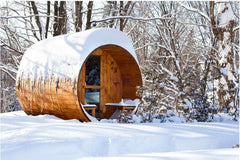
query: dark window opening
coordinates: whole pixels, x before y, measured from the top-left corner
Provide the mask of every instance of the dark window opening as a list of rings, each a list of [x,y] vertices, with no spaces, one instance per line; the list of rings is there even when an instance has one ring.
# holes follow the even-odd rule
[[[92,85],[96,86],[100,85],[100,56],[90,56],[86,62],[86,85]]]

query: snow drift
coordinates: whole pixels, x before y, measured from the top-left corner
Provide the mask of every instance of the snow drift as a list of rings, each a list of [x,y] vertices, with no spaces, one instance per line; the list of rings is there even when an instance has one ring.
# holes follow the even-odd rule
[[[2,160],[23,160],[27,159],[42,160],[42,159],[75,160],[82,158],[88,159],[92,157],[98,158],[105,157],[139,158],[154,159],[154,157],[161,157],[165,159],[169,158],[178,159],[178,157],[172,157],[174,152],[181,160],[181,155],[187,159],[191,158],[186,156],[193,154],[198,155],[203,158],[210,157],[204,153],[215,153],[218,159],[228,159],[228,157],[221,155],[230,155],[230,159],[235,158],[239,155],[239,149],[231,149],[232,145],[239,143],[239,128],[237,122],[213,123],[181,123],[177,124],[171,123],[123,124],[94,122],[90,123],[81,123],[76,120],[65,121],[51,116],[43,115],[34,117],[28,116],[22,112],[16,112],[1,114],[1,148]],[[219,152],[214,152],[220,148]],[[211,151],[213,148],[215,151]]]

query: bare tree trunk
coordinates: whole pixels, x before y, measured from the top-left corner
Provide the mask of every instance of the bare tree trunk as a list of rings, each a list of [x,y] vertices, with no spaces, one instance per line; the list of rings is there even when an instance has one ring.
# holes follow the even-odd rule
[[[86,27],[86,31],[88,29],[91,29],[91,18],[93,5],[93,1],[89,1],[87,8],[88,8],[87,15]]]
[[[43,35],[42,30],[42,26],[40,20],[38,11],[36,5],[34,1],[30,1],[32,8],[33,11],[35,16],[35,20],[39,30],[40,35],[40,39],[43,39],[44,36]]]
[[[3,113],[4,112],[3,99],[3,84],[4,86],[3,82],[4,84],[3,79],[3,72],[1,68],[0,70],[0,113]],[[2,62],[3,50],[3,48],[0,48],[0,62]]]
[[[67,32],[67,18],[66,5],[66,1],[60,1],[59,14],[59,26],[60,34],[66,34]]]
[[[78,32],[82,31],[82,8],[83,10],[82,2],[84,1],[75,1],[75,31]]]
[[[124,8],[125,12],[125,15],[129,15],[132,11],[136,2],[132,3],[132,1],[128,1]],[[128,19],[125,19],[123,25],[123,27],[124,29],[127,23]],[[131,5],[131,9],[130,7]]]
[[[45,33],[45,38],[47,38],[48,34],[49,25],[50,17],[49,18],[50,14],[50,8],[51,2],[49,1],[47,1],[47,16],[48,16],[46,20]]]
[[[123,1],[120,1],[120,4],[119,15],[122,16],[124,15],[123,11],[124,13],[123,8]],[[124,20],[122,17],[120,20],[120,26],[119,27],[120,31],[123,31],[123,26]]]
[[[54,16],[53,31],[53,36],[61,35],[60,34],[58,28],[58,15],[59,17],[58,12],[59,14],[58,9],[58,1],[54,1]]]
[[[112,3],[113,5],[114,6],[110,6],[110,11],[109,15],[112,16],[116,16],[117,14],[116,9],[117,11],[117,1],[110,1],[107,3]],[[113,28],[114,24],[114,19],[112,19],[111,21],[110,19],[109,26],[111,28]]]
[[[53,27],[54,31],[53,36],[61,35],[62,34],[66,34],[67,32],[67,27],[66,29],[67,23],[67,18],[66,5],[66,1],[60,1],[60,5],[58,8],[58,1],[55,1],[54,4],[54,22]]]
[[[33,35],[37,40],[38,41],[40,41],[40,39],[37,35],[35,28],[32,23],[33,22],[32,17],[30,17],[30,21],[31,31]],[[28,6],[29,12],[29,14],[32,14],[32,9],[30,1],[28,2],[27,3],[29,7]]]
[[[124,2],[122,1],[120,1],[120,5],[119,14],[120,16],[124,16],[129,15],[133,8],[135,4],[136,3],[132,3],[132,1],[127,1],[126,5],[124,7]],[[121,18],[120,21],[120,31],[124,31],[123,30],[126,24],[128,19]],[[130,7],[131,5],[131,9]]]
[[[214,8],[216,5],[213,1],[209,2],[210,8],[210,16],[213,32],[217,40],[217,56],[218,54],[217,61],[217,65],[219,73],[218,79],[219,83],[219,85],[217,93],[218,97],[219,107],[221,111],[225,108],[228,109],[234,106],[234,100],[235,92],[234,92],[237,85],[235,81],[236,81],[236,76],[234,73],[233,61],[233,57],[232,40],[234,36],[233,30],[234,22],[234,17],[229,17],[229,13],[230,15],[232,11],[231,5],[230,4],[225,2],[219,4],[219,11],[217,15],[217,19],[215,21],[214,16],[215,18],[214,12]],[[225,18],[224,24],[221,22],[222,18]]]

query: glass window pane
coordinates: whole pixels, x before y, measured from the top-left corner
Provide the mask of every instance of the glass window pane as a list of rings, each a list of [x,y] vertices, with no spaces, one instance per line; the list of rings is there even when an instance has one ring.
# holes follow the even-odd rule
[[[95,104],[97,106],[96,111],[95,117],[98,118],[99,118],[99,111],[100,95],[100,89],[86,89],[85,92],[85,103],[88,104]]]
[[[85,94],[85,100],[86,104],[95,104],[99,103],[99,101],[100,89],[86,89]]]
[[[100,56],[90,56],[86,62],[86,84],[89,85],[100,85]]]

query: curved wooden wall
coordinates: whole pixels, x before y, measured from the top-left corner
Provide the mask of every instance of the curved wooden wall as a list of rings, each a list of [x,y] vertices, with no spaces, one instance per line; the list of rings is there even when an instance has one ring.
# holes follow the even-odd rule
[[[80,119],[78,120],[89,122],[89,119],[82,109],[80,102],[84,105],[82,93],[84,92],[81,88],[85,82],[83,80],[85,75],[83,71],[83,66],[79,74],[79,75],[73,83],[71,79],[61,79],[56,83],[55,78],[39,79],[32,82],[21,77],[19,79],[16,83],[16,92],[19,103],[22,108],[28,115],[32,115],[47,114],[54,115],[63,119]],[[103,57],[103,63],[101,67],[101,72],[107,73],[103,76],[101,76],[101,81],[105,83],[101,83],[101,91],[100,96],[102,97],[100,101],[100,118],[109,118],[113,113],[116,110],[114,109],[105,108],[105,103],[118,103],[122,98],[127,99],[136,99],[136,86],[142,85],[142,80],[140,71],[138,65],[134,59],[127,51],[120,47],[112,45],[106,45],[108,46],[103,46],[91,53],[94,54],[98,54]]]
[[[37,83],[36,80],[32,86],[30,80],[26,80],[22,79],[17,83],[16,88],[17,97],[20,105],[25,112],[29,115],[34,115],[47,114],[54,115],[63,119],[77,119],[88,122],[89,120],[85,115],[81,109],[78,102],[77,89],[77,82],[73,85],[71,80],[64,79],[60,80],[57,84],[54,78],[53,79],[41,80],[40,79]],[[74,88],[71,87],[74,86]]]

